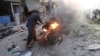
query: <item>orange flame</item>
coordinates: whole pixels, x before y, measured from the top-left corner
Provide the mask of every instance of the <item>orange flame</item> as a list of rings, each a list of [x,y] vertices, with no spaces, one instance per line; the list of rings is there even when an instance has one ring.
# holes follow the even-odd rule
[[[46,32],[47,32],[47,29],[44,28],[43,31]]]
[[[52,28],[53,29],[57,28],[59,25],[57,22],[55,22],[50,25]]]

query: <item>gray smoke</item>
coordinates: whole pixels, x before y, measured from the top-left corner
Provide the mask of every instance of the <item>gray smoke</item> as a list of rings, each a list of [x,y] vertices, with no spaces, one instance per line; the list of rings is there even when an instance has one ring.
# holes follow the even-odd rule
[[[57,1],[58,5],[54,10],[53,13],[55,16],[59,16],[60,17],[60,21],[62,21],[63,27],[64,28],[66,29],[64,30],[78,30],[76,29],[80,28],[81,25],[87,25],[88,23],[88,21],[86,17],[85,16],[84,11],[78,10],[80,9],[76,7],[75,9],[73,2],[72,4],[71,2],[71,5],[66,4],[62,1],[64,0],[59,0]],[[66,1],[67,1],[68,0],[66,0]]]

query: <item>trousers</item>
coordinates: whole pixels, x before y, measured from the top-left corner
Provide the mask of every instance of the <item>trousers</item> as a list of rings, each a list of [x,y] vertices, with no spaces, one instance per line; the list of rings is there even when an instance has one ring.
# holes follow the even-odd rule
[[[36,32],[35,28],[31,28],[33,29],[29,29],[28,32],[27,43],[28,46],[33,40],[36,41]]]

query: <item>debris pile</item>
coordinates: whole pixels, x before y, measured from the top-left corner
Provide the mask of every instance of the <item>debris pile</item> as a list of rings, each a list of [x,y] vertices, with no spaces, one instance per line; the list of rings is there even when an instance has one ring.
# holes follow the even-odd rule
[[[7,36],[11,35],[15,33],[23,32],[27,30],[28,29],[24,26],[26,25],[23,25],[19,26],[21,25],[17,26],[11,26],[9,23],[8,27],[6,24],[6,26],[4,25],[0,25],[0,39],[2,39]],[[9,27],[9,25],[10,25],[10,26]]]

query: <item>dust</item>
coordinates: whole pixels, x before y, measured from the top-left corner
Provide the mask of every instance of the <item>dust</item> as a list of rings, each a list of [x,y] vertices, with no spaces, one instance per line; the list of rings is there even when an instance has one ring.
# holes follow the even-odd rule
[[[62,22],[63,28],[66,30],[78,30],[76,29],[80,28],[81,25],[88,25],[89,24],[87,18],[85,16],[84,10],[81,10],[81,8],[79,4],[72,2],[74,1],[66,0],[58,0],[56,1],[58,5],[54,10],[53,13],[54,15],[59,17],[61,22]]]

